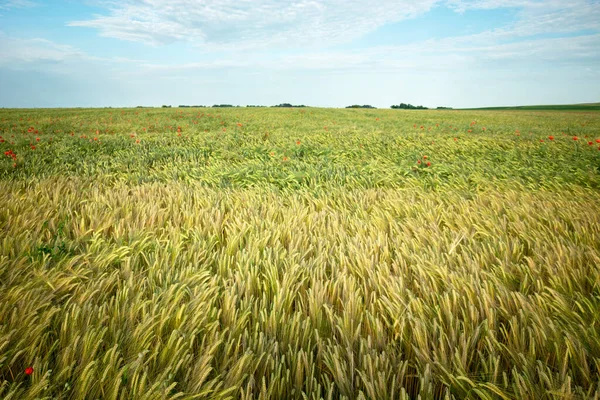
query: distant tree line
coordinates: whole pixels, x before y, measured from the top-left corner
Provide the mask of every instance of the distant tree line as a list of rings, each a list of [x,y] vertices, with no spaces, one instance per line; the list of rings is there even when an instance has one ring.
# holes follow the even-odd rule
[[[289,103],[281,103],[281,104],[273,106],[271,107],[277,107],[290,108],[294,108],[299,107],[297,108],[307,107],[304,105],[293,105]]]
[[[394,109],[427,109],[429,108],[419,105],[418,107],[411,104],[401,103],[398,105],[392,105],[391,108]],[[303,105],[295,105],[288,103],[282,103],[269,107],[282,108],[303,108],[309,106]],[[344,107],[350,109],[376,109],[378,108],[371,105],[359,105],[356,104],[348,106]],[[228,104],[215,104],[210,107],[216,108],[238,108],[243,106]],[[178,108],[204,108],[209,107],[204,105],[178,105]],[[253,108],[263,108],[268,106],[258,105],[247,105],[244,107]],[[452,109],[451,107],[444,107],[440,106],[435,108],[439,110]],[[149,106],[138,106],[135,108],[153,108],[155,107]],[[172,108],[172,105],[162,105],[161,108]]]
[[[399,105],[392,105],[391,108],[394,109],[427,109],[429,108],[419,105],[420,106],[415,106],[411,104],[400,103]]]

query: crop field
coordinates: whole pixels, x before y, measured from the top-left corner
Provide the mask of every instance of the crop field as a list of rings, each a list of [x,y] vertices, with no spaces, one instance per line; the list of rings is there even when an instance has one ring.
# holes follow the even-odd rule
[[[92,109],[0,110],[0,399],[25,399],[573,399],[600,398],[600,111],[388,110],[296,108],[139,108],[135,109]]]

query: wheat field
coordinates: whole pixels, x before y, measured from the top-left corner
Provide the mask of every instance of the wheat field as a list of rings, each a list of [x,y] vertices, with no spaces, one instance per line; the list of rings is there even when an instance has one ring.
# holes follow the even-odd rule
[[[302,109],[202,108],[190,109],[0,110],[0,345],[0,399],[576,399],[600,397],[600,112],[514,111],[437,111]]]

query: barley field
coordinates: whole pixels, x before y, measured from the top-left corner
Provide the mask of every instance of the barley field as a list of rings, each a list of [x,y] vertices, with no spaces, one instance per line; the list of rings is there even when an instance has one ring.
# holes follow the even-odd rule
[[[0,110],[0,399],[599,399],[600,390],[600,112],[407,110],[229,108]]]

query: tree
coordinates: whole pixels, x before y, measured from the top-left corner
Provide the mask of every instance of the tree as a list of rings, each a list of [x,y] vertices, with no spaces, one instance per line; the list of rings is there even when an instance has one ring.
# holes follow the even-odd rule
[[[284,103],[277,105],[271,107],[275,107],[292,108],[298,108],[307,107],[304,105],[293,105],[289,103]]]
[[[400,103],[399,105],[392,105],[391,108],[394,109],[427,109],[429,108],[419,105],[420,106],[415,106],[411,104]]]
[[[375,109],[377,108],[370,105],[352,105],[350,106],[345,107],[348,108],[360,108],[371,109]]]

